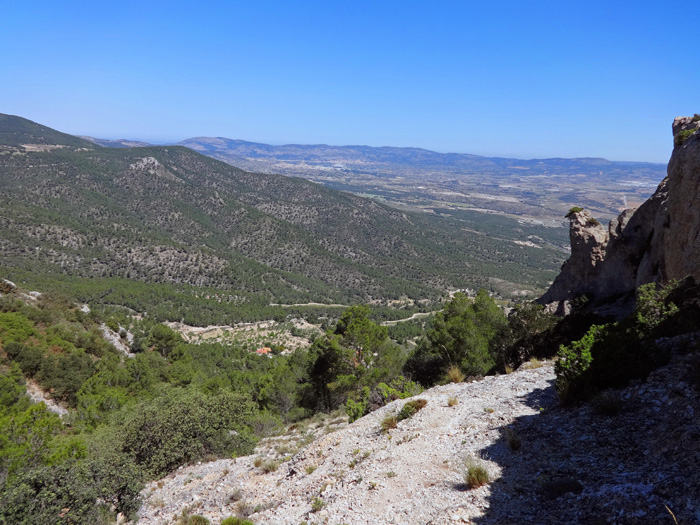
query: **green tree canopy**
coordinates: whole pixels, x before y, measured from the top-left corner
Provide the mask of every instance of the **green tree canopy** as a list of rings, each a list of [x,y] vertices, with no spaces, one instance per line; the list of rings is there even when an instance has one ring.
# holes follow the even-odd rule
[[[498,338],[508,326],[507,317],[483,288],[473,300],[463,293],[457,293],[436,316],[432,328],[409,359],[407,370],[413,378],[427,386],[438,381],[450,366],[457,366],[467,375],[474,376],[486,374],[495,364],[496,344]]]

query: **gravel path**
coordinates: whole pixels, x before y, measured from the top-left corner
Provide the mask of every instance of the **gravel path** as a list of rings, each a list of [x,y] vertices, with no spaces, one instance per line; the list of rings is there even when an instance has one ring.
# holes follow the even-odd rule
[[[569,408],[559,408],[553,386],[553,364],[474,382],[435,387],[416,397],[427,400],[426,407],[388,432],[380,430],[382,419],[400,409],[407,401],[396,401],[335,432],[323,434],[270,473],[255,465],[255,456],[185,467],[145,488],[140,524],[165,524],[184,511],[206,516],[215,525],[230,515],[248,515],[255,524],[426,524],[471,523],[483,525],[588,523],[633,524],[700,524],[700,352],[677,351],[668,365],[652,373],[645,381],[635,381],[623,390],[606,393],[602,401]],[[490,473],[490,484],[472,490],[464,486],[464,458],[477,458]],[[287,438],[266,441],[258,447],[259,460],[273,452]],[[455,398],[458,404],[449,407],[448,399]]]
[[[482,452],[500,440],[503,429],[517,417],[534,415],[556,403],[551,385],[554,378],[551,363],[542,367],[484,379],[473,383],[452,384],[433,388],[416,397],[427,400],[426,407],[388,432],[381,432],[381,422],[387,415],[398,412],[406,400],[396,401],[342,429],[319,438],[273,472],[267,473],[255,467],[253,456],[231,460],[222,460],[181,469],[158,482],[151,483],[144,491],[147,501],[140,513],[142,525],[168,523],[187,506],[192,513],[205,515],[215,524],[227,516],[258,509],[250,518],[257,524],[298,524],[302,521],[357,524],[395,523],[399,524],[468,522],[488,508],[489,486],[467,491],[463,484],[463,463],[466,457],[480,458],[493,480],[501,475],[501,467]],[[448,400],[456,397],[457,404],[449,407]]]

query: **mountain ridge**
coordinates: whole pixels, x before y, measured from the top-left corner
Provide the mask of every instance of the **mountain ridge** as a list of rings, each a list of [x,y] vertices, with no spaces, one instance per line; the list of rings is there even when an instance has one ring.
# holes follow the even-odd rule
[[[264,153],[285,160],[324,160],[328,161],[339,160],[353,153],[362,155],[373,160],[380,160],[382,155],[394,154],[393,162],[414,155],[421,155],[433,160],[435,164],[445,166],[457,166],[461,168],[491,166],[495,169],[514,166],[522,164],[533,166],[545,166],[551,169],[567,161],[572,166],[612,166],[624,168],[631,166],[660,169],[666,164],[630,161],[612,161],[603,158],[591,157],[566,158],[562,157],[523,159],[495,156],[491,157],[466,153],[440,152],[418,147],[406,147],[351,145],[340,146],[323,144],[295,144],[273,145],[223,137],[207,137],[201,136],[185,139],[176,143],[203,152],[215,152],[220,155],[247,156],[261,158],[265,157]],[[427,160],[412,158],[413,162]],[[472,161],[472,165],[467,165],[465,161]],[[306,156],[301,153],[308,152]]]
[[[143,148],[104,148],[77,138],[80,147],[38,151],[27,150],[21,145],[9,146],[0,157],[0,183],[7,198],[0,204],[0,227],[6,266],[40,273],[49,271],[86,278],[120,278],[148,283],[169,283],[220,288],[258,294],[268,302],[285,303],[327,302],[331,303],[364,302],[380,299],[440,297],[448,288],[485,287],[509,292],[546,284],[562,255],[546,247],[535,248],[468,232],[463,222],[417,213],[404,212],[369,199],[330,189],[302,179],[247,172],[180,146],[154,146]]]

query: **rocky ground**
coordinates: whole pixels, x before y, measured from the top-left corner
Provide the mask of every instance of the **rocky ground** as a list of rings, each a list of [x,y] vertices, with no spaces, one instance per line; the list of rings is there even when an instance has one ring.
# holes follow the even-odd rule
[[[675,523],[700,523],[700,397],[689,371],[697,370],[694,354],[676,355],[670,365],[652,374],[649,379],[580,407],[560,408],[554,391],[552,362],[472,383],[451,384],[434,388],[417,397],[427,401],[426,407],[385,433],[380,424],[389,415],[397,413],[406,401],[396,401],[346,427],[341,420],[327,421],[292,437],[263,442],[256,456],[210,462],[183,468],[145,488],[139,524],[171,524],[179,515],[201,514],[216,524],[229,515],[247,516],[256,524],[326,523],[331,524],[570,523]],[[465,462],[472,459],[487,468],[491,483],[472,490],[465,485]],[[282,464],[276,465],[283,454],[290,454]]]
[[[182,335],[187,342],[195,344],[208,343],[233,344],[249,344],[253,349],[273,345],[278,345],[284,348],[283,353],[290,353],[300,348],[304,348],[310,346],[310,338],[323,332],[318,326],[309,323],[302,319],[294,319],[284,323],[278,323],[274,321],[264,321],[252,323],[241,323],[235,326],[225,325],[214,325],[203,327],[190,326],[179,322],[166,322],[165,324]],[[290,331],[293,327],[305,336],[295,336]]]

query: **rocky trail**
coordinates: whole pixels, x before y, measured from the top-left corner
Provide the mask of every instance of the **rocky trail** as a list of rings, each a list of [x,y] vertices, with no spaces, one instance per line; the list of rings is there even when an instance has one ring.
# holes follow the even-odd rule
[[[387,415],[397,413],[406,400],[396,401],[339,430],[320,437],[274,471],[266,473],[264,468],[255,466],[255,456],[213,462],[184,468],[158,482],[152,483],[143,491],[149,502],[142,509],[139,524],[167,523],[186,506],[216,523],[227,516],[259,509],[251,518],[256,523],[299,523],[303,521],[337,523],[444,523],[469,520],[483,514],[488,507],[489,485],[469,492],[463,485],[463,463],[466,457],[481,457],[493,480],[501,475],[501,467],[482,452],[499,441],[503,431],[517,417],[534,416],[557,403],[551,386],[554,376],[550,365],[472,383],[452,384],[431,389],[416,397],[428,401],[425,408],[387,432],[381,431],[381,422]],[[456,398],[457,405],[449,406],[449,398]]]
[[[416,397],[427,401],[426,407],[385,433],[381,428],[382,419],[398,412],[407,400],[396,401],[347,426],[338,419],[315,430],[322,435],[277,466],[276,462],[293,439],[283,436],[262,441],[257,455],[185,467],[146,487],[138,524],[166,524],[184,513],[204,515],[215,525],[228,516],[247,516],[256,524],[326,523],[331,524],[572,523],[674,523],[671,511],[679,523],[700,523],[700,397],[686,376],[695,356],[681,353],[666,367],[654,372],[645,383],[638,382],[621,391],[610,393],[596,403],[572,408],[560,408],[554,391],[553,363],[526,365],[512,374],[486,378],[477,382],[438,386]],[[471,490],[464,483],[464,461],[470,457],[486,467],[491,483]]]

